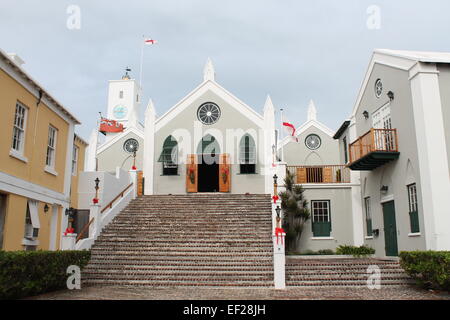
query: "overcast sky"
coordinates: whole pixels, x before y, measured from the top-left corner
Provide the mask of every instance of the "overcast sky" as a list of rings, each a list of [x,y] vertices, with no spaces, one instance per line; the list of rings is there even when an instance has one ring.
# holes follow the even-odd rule
[[[159,41],[157,45],[145,48],[143,110],[149,98],[153,99],[158,115],[166,111],[200,83],[205,62],[209,56],[215,66],[217,82],[260,113],[266,97],[269,93],[276,107],[285,109],[289,119],[297,125],[305,121],[308,102],[312,98],[317,105],[319,119],[334,131],[351,112],[373,49],[378,48],[431,51],[450,51],[449,33],[450,29],[450,0],[398,0],[394,1],[336,0],[295,1],[233,0],[182,0],[177,1],[95,0],[78,1],[52,0],[0,0],[0,46],[4,51],[17,53],[26,61],[24,68],[56,98],[82,121],[76,132],[86,139],[95,124],[99,111],[106,112],[108,79],[120,79],[126,66],[132,67],[132,76],[138,79],[141,43],[143,33]],[[67,29],[67,7],[74,4],[81,9],[81,29]],[[366,12],[372,4],[380,8],[380,29],[369,29],[366,21],[372,17]]]

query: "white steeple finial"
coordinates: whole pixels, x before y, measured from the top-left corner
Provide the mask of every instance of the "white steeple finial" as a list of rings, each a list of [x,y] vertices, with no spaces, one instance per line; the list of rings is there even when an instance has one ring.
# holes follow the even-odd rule
[[[308,121],[315,120],[317,120],[317,111],[314,103],[312,99],[311,98],[308,108]]]
[[[270,95],[267,95],[266,101],[264,107],[264,112],[271,111],[273,112],[274,108]]]
[[[204,81],[208,81],[209,80],[214,81],[215,79],[215,72],[214,67],[210,58],[209,57],[204,67],[204,71],[203,78],[204,76]]]
[[[150,98],[148,103],[147,106],[145,113],[145,119],[148,119],[146,118],[151,117],[155,115],[155,110],[153,102],[151,98]]]

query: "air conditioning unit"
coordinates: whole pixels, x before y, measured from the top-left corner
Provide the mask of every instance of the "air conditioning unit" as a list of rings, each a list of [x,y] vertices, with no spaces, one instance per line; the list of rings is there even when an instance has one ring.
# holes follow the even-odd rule
[[[37,228],[33,228],[33,225],[31,224],[27,224],[25,228],[25,238],[30,239],[34,239],[38,237],[39,229]]]

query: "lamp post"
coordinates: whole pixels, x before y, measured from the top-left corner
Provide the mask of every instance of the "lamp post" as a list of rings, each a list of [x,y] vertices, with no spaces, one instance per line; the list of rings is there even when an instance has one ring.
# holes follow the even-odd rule
[[[280,227],[281,219],[281,215],[280,217],[281,210],[280,206],[277,206],[275,210],[276,212],[276,228],[280,228],[281,226]]]
[[[274,195],[277,195],[277,181],[278,177],[276,174],[273,176],[274,182]]]
[[[132,170],[136,170],[136,149],[134,149],[133,154],[133,163]]]
[[[72,228],[72,224],[74,220],[75,215],[77,214],[78,210],[72,207],[65,209],[65,215],[68,216],[68,220],[69,228]]]
[[[95,182],[95,199],[98,199],[98,195],[99,185],[100,179],[98,177],[94,180]]]

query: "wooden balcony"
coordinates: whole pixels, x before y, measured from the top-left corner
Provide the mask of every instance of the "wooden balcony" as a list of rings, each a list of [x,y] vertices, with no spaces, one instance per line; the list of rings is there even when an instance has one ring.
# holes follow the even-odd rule
[[[370,171],[385,164],[386,163],[399,158],[397,130],[395,129],[375,129],[373,128],[351,144],[349,148],[350,158],[350,163],[348,166],[351,170],[364,171]]]
[[[295,175],[295,180],[297,184],[314,183],[318,184],[333,183],[350,183],[350,172],[349,168],[344,165],[325,165],[323,166],[287,166],[287,171]]]

